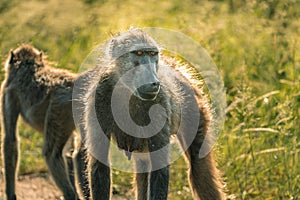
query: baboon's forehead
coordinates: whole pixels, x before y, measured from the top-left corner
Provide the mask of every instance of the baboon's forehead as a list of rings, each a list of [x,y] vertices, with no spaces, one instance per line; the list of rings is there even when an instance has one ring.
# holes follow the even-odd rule
[[[144,49],[142,50],[159,51],[158,46],[154,39],[152,38],[144,32],[139,30],[134,30],[136,31],[128,31],[112,39],[109,45],[109,53],[112,58],[117,58],[126,53],[134,51]]]

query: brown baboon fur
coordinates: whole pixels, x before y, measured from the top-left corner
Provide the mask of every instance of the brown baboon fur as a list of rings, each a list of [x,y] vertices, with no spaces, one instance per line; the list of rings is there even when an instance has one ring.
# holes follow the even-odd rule
[[[15,183],[18,164],[19,151],[18,146],[18,134],[16,129],[18,117],[20,114],[25,122],[38,131],[44,134],[43,156],[45,156],[47,164],[56,184],[63,193],[65,200],[72,200],[77,199],[77,195],[73,183],[73,170],[68,175],[68,170],[63,150],[68,140],[72,137],[75,127],[72,115],[72,89],[76,75],[68,71],[59,69],[52,68],[43,58],[43,54],[36,49],[28,45],[23,45],[11,52],[5,64],[5,78],[1,87],[1,120],[3,157],[5,172],[6,188],[6,199],[11,200],[16,199]],[[69,157],[68,161],[69,165],[69,169],[73,167]]]
[[[199,151],[202,145],[204,138],[208,132],[211,112],[207,105],[207,101],[198,87],[183,76],[180,71],[173,68],[178,65],[170,60],[161,65],[158,59],[165,60],[160,54],[156,42],[149,36],[139,29],[130,29],[130,30],[112,39],[108,46],[108,66],[99,66],[78,78],[90,82],[85,85],[86,91],[82,89],[86,98],[82,99],[83,126],[85,131],[86,143],[89,154],[88,172],[92,199],[108,200],[111,196],[111,169],[105,162],[109,162],[109,143],[104,137],[114,140],[120,149],[125,150],[129,160],[132,153],[147,152],[154,152],[169,144],[170,135],[176,135],[185,152],[186,157],[189,164],[189,177],[194,199],[209,200],[224,199],[223,184],[219,173],[215,165],[212,153],[203,158],[199,158]],[[139,80],[147,79],[147,84],[141,86],[139,82],[135,87],[129,89],[134,95],[130,96],[129,111],[132,119],[138,126],[146,126],[150,123],[149,112],[150,108],[156,104],[160,104],[165,109],[167,119],[162,129],[154,136],[142,138],[129,135],[118,126],[112,112],[112,96],[118,81],[128,70],[135,70],[135,75],[129,84],[135,85]],[[142,173],[135,173],[136,187],[136,200],[160,200],[167,199],[169,175],[169,166],[158,169],[154,168],[164,162],[168,162],[168,149],[158,157],[153,157],[152,153],[144,163],[134,159],[137,168],[146,167],[147,171]],[[189,121],[181,131],[178,129],[181,118],[180,106],[186,106],[189,114],[200,113],[199,125],[196,127],[195,136],[190,145],[186,147],[189,134],[189,126],[198,122]],[[117,101],[121,108],[126,107],[128,101],[121,92]],[[196,107],[190,109],[188,102],[196,101]],[[101,127],[105,135],[103,137],[97,123]],[[193,95],[188,94],[189,90],[194,91]],[[142,72],[138,71],[137,67],[143,68]],[[96,118],[93,116],[96,111]],[[163,116],[156,116],[160,119]]]

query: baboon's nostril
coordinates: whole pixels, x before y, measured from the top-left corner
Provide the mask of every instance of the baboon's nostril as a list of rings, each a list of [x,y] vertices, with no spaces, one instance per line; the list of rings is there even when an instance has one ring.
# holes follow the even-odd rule
[[[146,84],[140,87],[139,90],[140,91],[146,93],[157,93],[159,91],[160,87],[160,82],[151,82],[153,83]]]
[[[160,82],[154,82],[153,81],[152,86],[159,86],[160,84]]]
[[[149,89],[153,92],[157,92],[159,90],[160,86],[160,82],[154,82],[150,84],[150,88]]]

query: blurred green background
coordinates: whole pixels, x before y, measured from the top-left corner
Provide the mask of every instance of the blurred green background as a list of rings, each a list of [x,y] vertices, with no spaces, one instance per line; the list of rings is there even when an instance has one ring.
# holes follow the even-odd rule
[[[56,67],[63,68],[76,72],[85,58],[95,45],[109,38],[111,33],[127,30],[132,25],[139,27],[162,27],[179,31],[191,37],[205,48],[211,56],[222,74],[227,92],[227,115],[225,126],[215,149],[219,167],[223,171],[230,199],[298,199],[300,195],[300,169],[299,165],[300,145],[300,0],[219,0],[211,1],[189,0],[160,1],[148,0],[141,1],[119,0],[30,0],[26,1],[8,0],[0,0],[0,61],[3,65],[10,49],[14,49],[22,43],[30,43],[47,54],[50,61],[54,61]],[[48,170],[41,155],[42,136],[20,122],[19,127],[22,151],[19,174],[34,173]],[[185,170],[186,166],[183,159],[179,159],[171,166],[170,199],[192,199]],[[132,197],[131,176],[123,172],[114,171],[114,193]],[[3,81],[3,66],[0,78]]]

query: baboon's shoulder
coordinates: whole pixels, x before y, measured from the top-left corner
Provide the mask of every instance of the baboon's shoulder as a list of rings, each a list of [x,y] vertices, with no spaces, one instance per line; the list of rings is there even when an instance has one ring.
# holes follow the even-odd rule
[[[73,87],[75,79],[76,79],[77,75],[69,71],[61,69],[58,69],[48,66],[36,72],[34,76],[34,79],[37,85],[42,85],[50,89],[54,89],[58,87],[60,88],[63,87]]]

